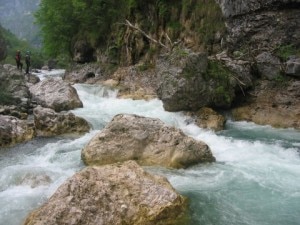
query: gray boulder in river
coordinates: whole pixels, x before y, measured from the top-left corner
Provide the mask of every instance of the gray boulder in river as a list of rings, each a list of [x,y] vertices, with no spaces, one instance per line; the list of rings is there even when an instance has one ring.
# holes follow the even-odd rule
[[[24,225],[56,225],[60,224],[77,225],[122,225],[126,224],[135,225],[169,225],[178,223],[184,214],[186,207],[186,199],[176,192],[165,178],[147,173],[133,161],[128,161],[121,164],[116,164],[99,167],[88,167],[79,172],[65,182],[44,205],[31,213],[27,218]]]
[[[135,115],[121,114],[114,117],[112,121],[86,145],[82,152],[82,158],[85,163],[89,165],[101,165],[130,160],[135,160],[141,165],[157,165],[176,168],[184,168],[202,162],[211,162],[215,161],[210,149],[204,142],[197,141],[192,138],[187,136],[180,130],[174,127],[168,126],[158,119],[150,118]]]
[[[11,146],[15,144],[30,140],[34,137],[35,133],[34,125],[30,123],[25,120],[21,120],[17,118],[12,116],[0,115],[0,147],[6,147]]]
[[[42,106],[47,108],[51,108],[58,112],[60,111],[69,110],[76,108],[82,107],[83,105],[79,98],[78,93],[77,95],[76,89],[69,84],[65,82],[60,78],[50,78],[42,81],[30,87],[30,92],[32,96],[32,100],[38,104]]]
[[[48,108],[44,108],[38,105],[33,111],[36,130],[38,136],[51,136],[65,134],[79,134],[84,133],[89,131],[90,127],[87,121],[80,117],[75,116],[73,113],[57,113],[52,109]]]

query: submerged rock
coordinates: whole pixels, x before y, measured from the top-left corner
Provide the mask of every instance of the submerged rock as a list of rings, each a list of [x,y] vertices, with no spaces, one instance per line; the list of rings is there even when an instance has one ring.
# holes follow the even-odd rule
[[[51,108],[58,112],[65,110],[69,110],[84,106],[80,100],[75,88],[69,84],[65,82],[60,78],[50,78],[42,81],[30,87],[30,92],[32,96],[32,100],[38,104],[42,106],[47,108]]]
[[[38,136],[52,136],[64,134],[80,134],[86,132],[88,132],[90,128],[88,122],[82,118],[76,116],[72,113],[57,113],[53,110],[49,108],[45,108],[38,106],[33,111],[36,130]]]
[[[43,206],[29,214],[24,225],[60,225],[64,224],[73,225],[122,225],[126,224],[135,225],[169,225],[174,224],[180,220],[186,208],[185,199],[174,190],[166,179],[160,176],[151,175],[145,171],[133,161],[129,161],[122,164],[107,165],[100,167],[88,167],[79,172],[65,182]]]
[[[213,162],[215,160],[208,146],[204,143],[187,136],[180,130],[166,125],[158,119],[148,118],[135,115],[129,115],[116,115],[111,122],[86,145],[82,152],[82,158],[85,163],[89,165],[101,165],[130,160],[135,160],[142,165],[157,165],[178,168],[187,167],[194,164],[204,162]]]

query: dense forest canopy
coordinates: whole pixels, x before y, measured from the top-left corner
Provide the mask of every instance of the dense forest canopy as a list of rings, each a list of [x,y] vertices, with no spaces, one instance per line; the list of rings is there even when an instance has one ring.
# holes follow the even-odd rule
[[[109,43],[120,49],[120,43],[124,38],[124,27],[125,19],[133,20],[147,32],[153,34],[159,30],[168,30],[171,38],[178,38],[181,32],[187,28],[181,24],[180,17],[189,17],[194,22],[189,29],[193,29],[197,34],[202,42],[210,43],[215,36],[216,30],[222,30],[224,27],[224,22],[219,7],[214,0],[150,0],[146,2],[141,0],[61,0],[41,0],[40,7],[36,14],[37,21],[41,28],[42,32],[44,49],[50,56],[55,57],[61,54],[72,54],[72,47],[77,40],[84,39],[95,48],[102,46],[113,39],[114,43]],[[114,35],[110,35],[112,30],[114,30]]]
[[[73,40],[79,36],[83,36],[94,42],[99,42],[104,40],[111,27],[111,25],[119,19],[126,11],[126,3],[131,1],[125,0],[88,0],[90,1],[82,0],[62,0],[58,1],[48,0],[41,0],[40,8],[36,14],[37,20],[41,26],[44,43],[44,47],[47,53],[48,53],[52,56],[56,56],[70,51],[70,46]]]

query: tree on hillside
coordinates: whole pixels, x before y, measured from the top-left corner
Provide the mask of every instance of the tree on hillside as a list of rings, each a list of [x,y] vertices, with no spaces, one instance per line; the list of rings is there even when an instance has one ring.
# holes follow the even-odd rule
[[[86,39],[96,47],[101,42],[105,41],[108,34],[112,26],[126,11],[126,3],[128,0],[62,0],[59,1],[55,0],[41,0],[40,8],[36,14],[37,21],[41,27],[43,38],[45,51],[51,56],[57,56],[61,54],[70,54],[71,52],[72,43],[77,39],[84,38]]]

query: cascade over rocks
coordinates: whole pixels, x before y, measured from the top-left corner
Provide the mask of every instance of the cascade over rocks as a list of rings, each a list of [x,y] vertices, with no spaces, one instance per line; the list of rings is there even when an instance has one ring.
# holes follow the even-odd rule
[[[52,136],[64,134],[81,134],[89,131],[90,128],[88,122],[82,118],[76,116],[72,113],[57,113],[52,109],[48,108],[44,108],[38,105],[33,111],[36,130],[38,136]]]
[[[46,203],[36,210],[29,214],[25,221],[24,225],[55,225],[59,224],[78,225],[102,225],[106,224],[121,225],[127,224],[134,225],[172,225],[179,221],[186,208],[185,199],[174,190],[166,179],[160,176],[152,175],[146,172],[132,160],[121,164],[116,164],[99,167],[88,167],[77,173],[60,186],[50,199]]]
[[[46,79],[30,87],[30,92],[32,96],[32,100],[38,104],[42,106],[47,108],[51,108],[58,112],[60,111],[69,110],[83,106],[79,98],[75,88],[74,88],[69,84],[63,81],[61,78],[57,77],[58,78],[52,78]]]
[[[100,80],[103,80],[104,78],[103,72],[98,64],[93,64],[89,63],[91,64],[78,64],[74,66],[71,68],[67,69],[64,75],[63,79],[66,81],[73,83],[94,83]]]
[[[204,107],[195,112],[188,112],[187,115],[191,116],[196,124],[200,127],[206,129],[210,129],[215,131],[219,131],[224,129],[225,124],[226,120],[225,117],[219,114],[215,111],[213,109],[206,107]]]
[[[130,160],[135,160],[141,165],[156,165],[168,167],[181,168],[203,162],[213,162],[215,160],[208,146],[204,143],[187,136],[180,130],[176,128],[168,126],[158,119],[148,118],[135,115],[120,114],[114,117],[112,121],[100,132],[95,136],[91,140],[82,151],[82,158],[86,165],[101,165]]]
[[[25,120],[21,120],[15,117],[11,116],[0,115],[0,147],[6,147],[14,145],[18,143],[19,143],[30,140],[34,137],[35,133],[34,125],[29,122]]]
[[[157,81],[157,77],[154,69],[150,69],[142,71],[143,64],[133,65],[135,66],[126,67],[122,67],[117,70],[113,75],[113,80],[117,82],[116,87],[119,89],[118,96],[123,98],[142,99],[150,99],[156,97]]]

